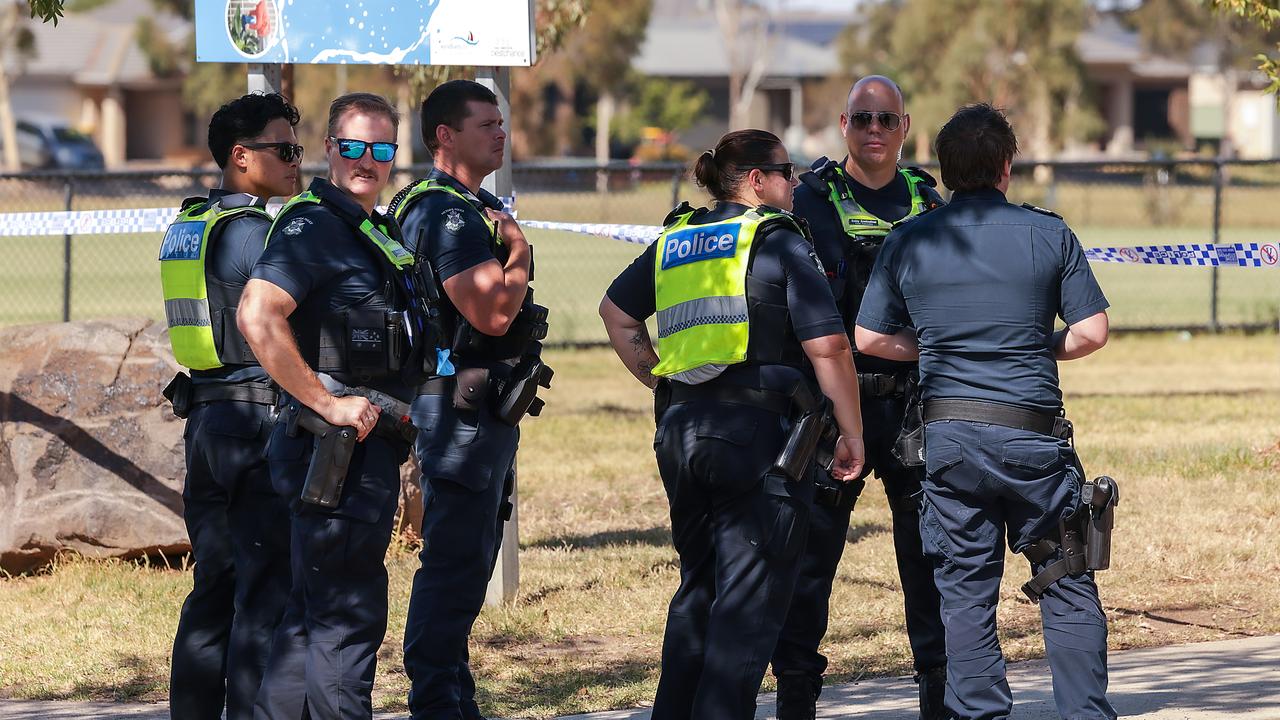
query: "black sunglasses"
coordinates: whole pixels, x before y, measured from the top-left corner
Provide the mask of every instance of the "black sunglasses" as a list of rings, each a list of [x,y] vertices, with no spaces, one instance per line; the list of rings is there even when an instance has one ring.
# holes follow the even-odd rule
[[[357,160],[363,157],[367,148],[375,161],[384,163],[389,162],[394,158],[398,145],[390,142],[373,142],[344,138],[331,137],[329,138],[337,145],[340,156],[347,159]]]
[[[786,181],[792,181],[794,174],[794,163],[789,162],[785,163],[755,164],[740,166],[744,169],[758,169],[764,171],[773,171],[780,172]]]
[[[901,124],[903,116],[897,113],[886,111],[873,112],[865,111],[859,111],[849,114],[850,123],[858,130],[864,130],[870,127],[873,117],[885,131],[894,132]]]
[[[302,145],[285,142],[247,142],[238,144],[247,149],[254,150],[275,149],[281,161],[287,163],[291,163],[295,160],[301,160],[304,150]]]

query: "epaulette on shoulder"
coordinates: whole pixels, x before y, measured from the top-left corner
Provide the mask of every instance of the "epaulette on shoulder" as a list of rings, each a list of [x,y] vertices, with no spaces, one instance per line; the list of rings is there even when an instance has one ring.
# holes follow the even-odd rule
[[[915,176],[925,183],[928,187],[937,188],[937,180],[927,171],[917,166],[908,166],[902,169]]]
[[[799,175],[799,182],[824,197],[829,191],[828,182],[834,178],[833,174],[839,165],[838,161],[832,160],[824,156],[814,161],[809,170]]]
[[[184,199],[180,206],[180,211],[186,212],[185,211],[192,207],[200,204],[209,202],[209,198],[206,196],[192,196]]]
[[[1062,220],[1062,216],[1050,210],[1027,203],[1023,202],[1021,206],[1022,208]]]
[[[682,201],[680,205],[673,209],[665,218],[661,224],[665,227],[671,225],[679,216],[692,212],[696,209],[687,201]]]

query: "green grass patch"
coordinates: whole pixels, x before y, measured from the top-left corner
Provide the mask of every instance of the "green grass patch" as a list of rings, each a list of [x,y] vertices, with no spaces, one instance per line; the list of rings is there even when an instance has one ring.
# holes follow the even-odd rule
[[[1111,570],[1098,576],[1114,649],[1280,633],[1280,498],[1273,489],[1280,466],[1280,340],[1271,335],[1182,338],[1172,335],[1118,337],[1095,357],[1062,365],[1062,379],[1082,458],[1091,474],[1111,474],[1123,484]],[[667,505],[652,455],[651,397],[606,350],[550,353],[557,375],[544,416],[525,423],[520,459],[521,589],[513,606],[484,609],[473,634],[472,655],[483,709],[497,716],[539,718],[648,703],[655,689],[666,605],[678,582],[678,564],[670,543]],[[44,575],[0,580],[0,697],[163,700],[172,636],[190,573],[126,563],[66,559]],[[859,502],[833,594],[830,632],[824,644],[833,681],[911,671],[885,497],[873,481]],[[398,546],[389,553],[391,624],[382,650],[375,699],[381,710],[403,710],[408,685],[401,666],[401,639],[416,556]],[[1009,557],[999,616],[1002,646],[1013,660],[1043,655],[1038,609],[1017,590],[1028,574],[1025,560]]]

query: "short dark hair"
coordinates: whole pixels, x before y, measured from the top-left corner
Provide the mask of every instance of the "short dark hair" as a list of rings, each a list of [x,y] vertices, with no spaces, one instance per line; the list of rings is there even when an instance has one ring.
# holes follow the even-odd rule
[[[400,117],[399,113],[391,103],[380,95],[364,92],[356,92],[343,95],[332,101],[329,110],[327,130],[327,136],[336,136],[337,128],[343,117],[349,111],[356,110],[369,114],[379,114],[385,116],[391,121],[393,128],[397,130]]]
[[[232,148],[238,143],[259,136],[269,123],[278,118],[285,118],[292,127],[300,122],[300,112],[281,95],[276,93],[251,93],[222,105],[211,117],[208,129],[208,146],[212,156],[219,168],[225,169]]]
[[[1018,151],[1017,139],[1012,128],[1003,112],[986,102],[962,106],[943,126],[936,136],[935,149],[939,160],[943,183],[953,191],[962,191],[993,188],[1000,182],[1006,163],[1011,162]]]
[[[430,153],[434,154],[440,146],[436,138],[436,129],[442,124],[456,130],[460,129],[463,122],[469,115],[468,102],[472,101],[488,103],[497,106],[498,102],[497,96],[490,89],[475,81],[458,79],[446,82],[436,87],[422,103],[420,112],[422,140]]]
[[[770,132],[756,129],[748,129],[731,132],[723,136],[714,149],[704,152],[695,162],[693,173],[697,184],[704,188],[718,201],[725,201],[737,194],[738,189],[752,166],[775,163],[774,154],[780,148],[785,149],[780,139]]]

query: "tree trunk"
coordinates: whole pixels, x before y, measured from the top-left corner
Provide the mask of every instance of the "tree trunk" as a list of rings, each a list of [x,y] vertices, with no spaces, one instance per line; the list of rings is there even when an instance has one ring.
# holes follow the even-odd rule
[[[4,147],[3,164],[6,171],[15,172],[20,171],[20,165],[16,133],[16,124],[13,114],[7,70],[3,62],[5,45],[15,37],[19,20],[19,4],[15,2],[4,2],[0,7],[0,58],[0,140]]]
[[[616,103],[614,95],[608,91],[602,91],[597,102],[597,122],[595,148],[597,165],[606,165],[610,159],[610,129]],[[597,191],[603,193],[608,191],[608,173],[602,170],[597,172]]]

